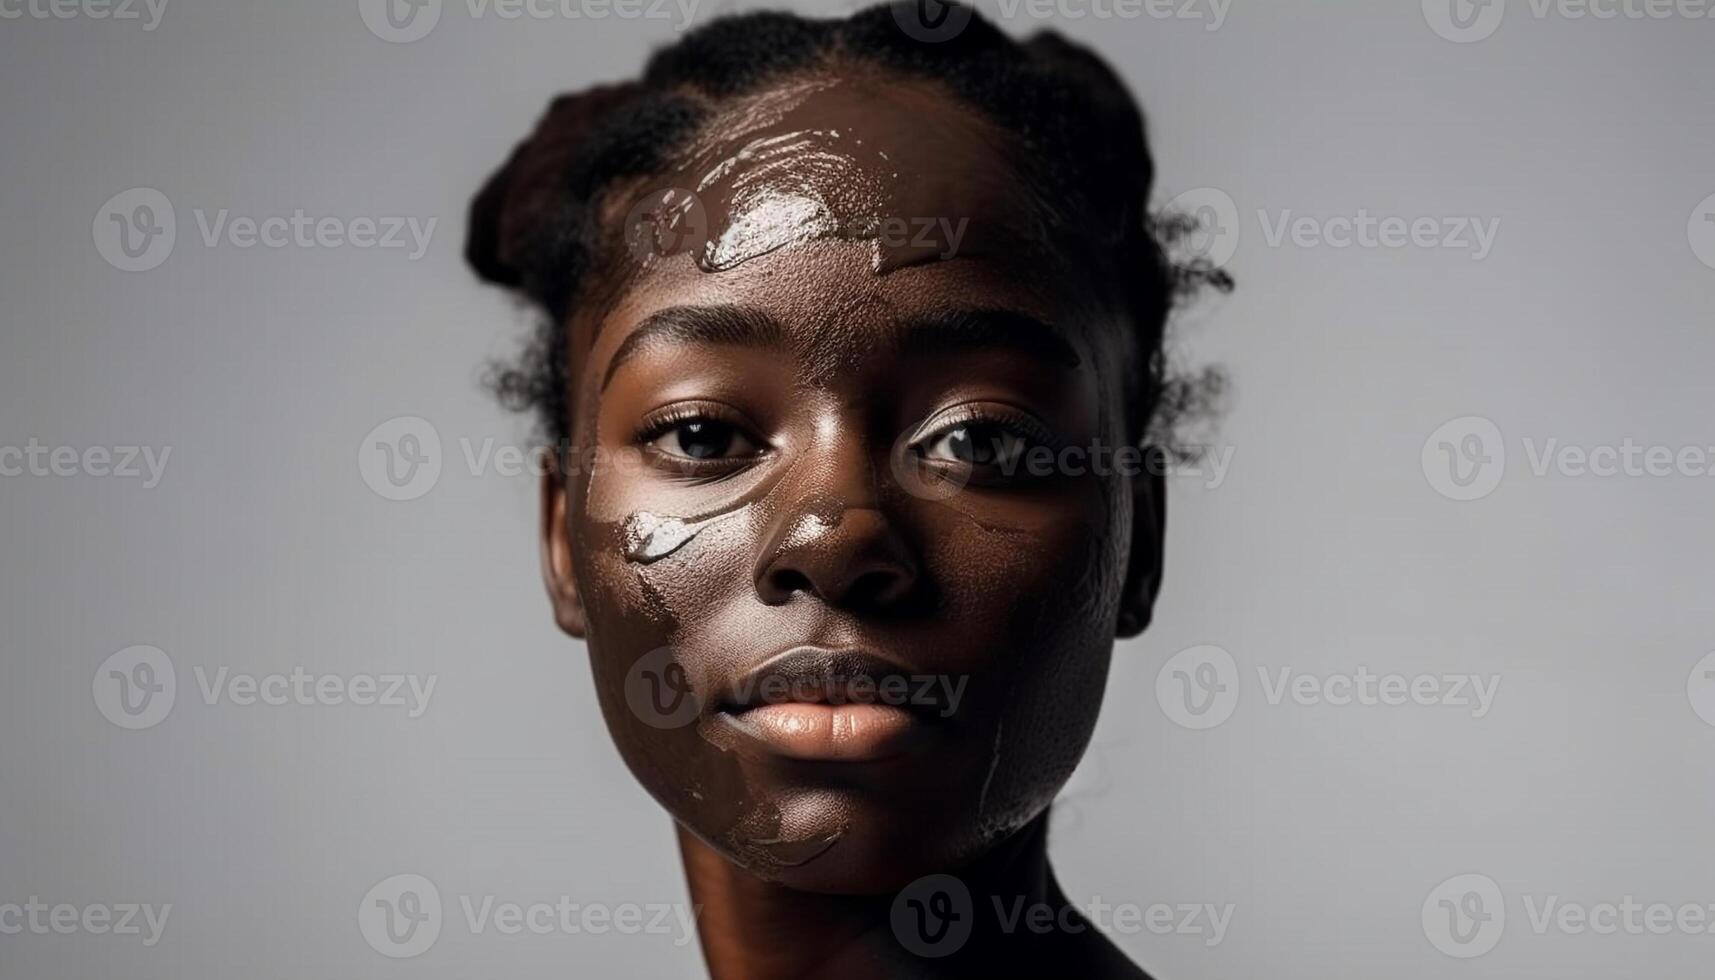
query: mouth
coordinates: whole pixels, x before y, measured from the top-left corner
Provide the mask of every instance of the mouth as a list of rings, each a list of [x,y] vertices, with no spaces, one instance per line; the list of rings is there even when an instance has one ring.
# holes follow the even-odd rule
[[[919,744],[948,713],[937,678],[915,675],[898,664],[867,651],[799,647],[772,656],[728,685],[717,703],[716,720],[738,736],[741,746],[765,755],[800,761],[871,762],[898,756]]]

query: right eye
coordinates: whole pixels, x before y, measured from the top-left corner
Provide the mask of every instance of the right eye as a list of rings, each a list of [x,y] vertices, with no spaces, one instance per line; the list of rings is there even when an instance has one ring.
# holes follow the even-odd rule
[[[686,460],[703,461],[739,458],[757,455],[760,450],[736,425],[701,415],[670,421],[648,443],[666,455]]]
[[[994,467],[1010,467],[1032,445],[1027,438],[1000,424],[977,422],[968,422],[951,427],[929,440],[921,451],[925,457],[972,466]]]

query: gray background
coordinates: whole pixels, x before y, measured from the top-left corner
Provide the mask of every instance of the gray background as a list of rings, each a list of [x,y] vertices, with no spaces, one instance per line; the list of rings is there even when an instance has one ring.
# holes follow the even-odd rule
[[[1226,481],[1174,480],[1167,580],[1152,630],[1120,647],[1095,745],[1058,808],[1052,853],[1075,900],[1233,904],[1225,940],[1143,932],[1115,939],[1160,977],[1706,976],[1715,935],[1576,935],[1532,930],[1524,901],[1715,903],[1715,709],[1688,676],[1715,644],[1715,477],[1534,475],[1524,444],[1714,446],[1715,272],[1692,246],[1715,185],[1715,20],[1542,17],[1513,0],[1494,35],[1472,44],[1439,37],[1417,3],[1236,1],[1217,31],[1204,18],[1013,16],[1009,32],[1052,27],[1091,44],[1115,64],[1150,110],[1163,201],[1192,188],[1217,187],[1237,203],[1236,293],[1187,321],[1185,355],[1228,365],[1237,396],[1216,440],[1234,451]],[[525,321],[499,293],[476,286],[460,260],[465,202],[556,92],[630,75],[676,20],[476,17],[454,0],[426,38],[391,44],[367,30],[355,4],[169,2],[158,28],[92,18],[0,20],[0,445],[172,447],[161,485],[94,475],[0,477],[0,902],[173,904],[164,937],[0,934],[0,977],[689,976],[701,970],[696,946],[653,935],[472,935],[456,896],[619,904],[686,900],[668,820],[629,779],[601,726],[581,649],[553,629],[537,575],[533,479],[470,472],[458,440],[522,444],[528,429],[477,388],[478,364],[510,350]],[[415,674],[438,678],[427,712],[372,706],[204,704],[192,670]],[[205,246],[192,211],[437,218],[429,250]],[[1270,246],[1256,215],[1351,216],[1360,206],[1378,215],[1499,219],[1494,249],[1478,262],[1464,249]],[[1269,704],[1256,668],[1323,676],[1371,673],[1499,675],[1488,715],[1449,705]],[[406,871],[431,878],[447,907],[439,942],[415,959],[388,960],[365,943],[356,912],[371,885]],[[406,414],[430,420],[444,444],[440,481],[417,500],[384,500],[360,476],[359,447],[376,424]],[[91,694],[98,664],[134,643],[161,647],[178,668],[174,710],[146,731],[110,725]],[[1436,950],[1419,915],[1431,888],[1465,872],[1489,876],[1505,896],[1505,935],[1484,956],[1455,960]],[[174,202],[178,242],[157,269],[124,273],[103,260],[91,232],[106,199],[133,186],[158,189]],[[1219,644],[1237,663],[1237,711],[1207,731],[1180,726],[1154,693],[1167,658],[1196,644]],[[1438,425],[1464,415],[1493,421],[1508,455],[1492,494],[1464,502],[1439,494],[1419,454]]]

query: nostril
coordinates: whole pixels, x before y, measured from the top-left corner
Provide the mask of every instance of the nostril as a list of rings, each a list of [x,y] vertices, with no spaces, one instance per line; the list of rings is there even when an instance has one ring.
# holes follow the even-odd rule
[[[910,577],[897,570],[885,569],[866,572],[858,576],[851,584],[848,590],[848,601],[860,605],[884,605],[901,598],[910,586]]]
[[[785,603],[796,592],[813,593],[813,585],[807,576],[798,570],[788,567],[777,567],[769,571],[764,579],[764,600],[771,603]]]
[[[768,605],[784,605],[798,592],[833,606],[890,606],[913,592],[918,570],[908,547],[884,514],[870,508],[848,509],[831,514],[809,513],[800,508],[798,513],[774,525],[759,555],[753,582],[758,597]]]

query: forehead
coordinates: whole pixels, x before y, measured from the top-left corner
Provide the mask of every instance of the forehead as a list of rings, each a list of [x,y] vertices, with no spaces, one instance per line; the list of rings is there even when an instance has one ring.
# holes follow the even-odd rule
[[[588,317],[574,342],[586,367],[598,370],[629,330],[656,310],[679,305],[742,304],[766,309],[805,345],[825,346],[928,312],[975,308],[1012,310],[1052,322],[1068,322],[1068,305],[1088,304],[1094,290],[1065,247],[1068,224],[1059,206],[1043,194],[1015,138],[931,82],[904,80],[871,72],[826,72],[804,76],[728,103],[716,112],[676,157],[663,178],[621,195],[609,207],[626,214],[608,301]]]

